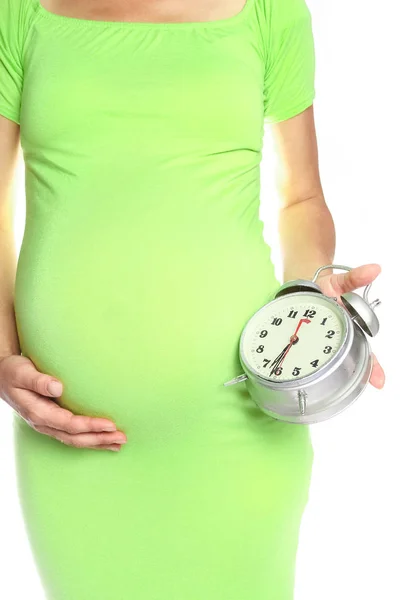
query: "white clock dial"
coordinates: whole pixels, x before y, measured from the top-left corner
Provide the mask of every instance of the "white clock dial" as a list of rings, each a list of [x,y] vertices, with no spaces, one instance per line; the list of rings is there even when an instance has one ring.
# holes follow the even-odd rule
[[[243,348],[245,360],[252,369],[263,377],[273,381],[287,381],[299,379],[311,375],[329,362],[342,346],[346,332],[346,322],[339,307],[322,296],[309,294],[284,295],[263,307],[253,317],[243,333]]]

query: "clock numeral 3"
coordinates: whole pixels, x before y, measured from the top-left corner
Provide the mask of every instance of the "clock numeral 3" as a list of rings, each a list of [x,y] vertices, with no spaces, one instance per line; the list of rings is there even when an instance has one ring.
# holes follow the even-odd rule
[[[326,354],[328,354],[332,351],[332,347],[330,346],[325,346],[324,350],[322,351]]]

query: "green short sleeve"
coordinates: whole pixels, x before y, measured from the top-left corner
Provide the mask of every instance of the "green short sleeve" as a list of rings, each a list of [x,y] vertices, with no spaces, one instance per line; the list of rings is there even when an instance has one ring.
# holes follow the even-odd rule
[[[315,56],[311,14],[304,0],[265,0],[268,4],[267,13],[266,50],[266,58],[264,84],[264,118],[266,123],[275,123],[294,117],[313,104],[315,96]]]
[[[20,107],[23,78],[23,72],[19,40],[20,36],[19,24],[21,23],[21,4],[16,0],[0,0],[0,114],[20,124]]]

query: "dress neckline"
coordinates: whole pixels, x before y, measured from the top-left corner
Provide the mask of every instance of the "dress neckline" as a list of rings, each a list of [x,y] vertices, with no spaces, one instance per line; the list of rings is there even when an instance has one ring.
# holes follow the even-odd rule
[[[241,10],[237,13],[230,17],[215,20],[197,21],[170,22],[118,21],[88,19],[68,16],[51,12],[42,5],[41,0],[35,0],[37,10],[40,15],[46,19],[61,23],[89,27],[115,27],[153,29],[173,29],[178,30],[200,28],[205,29],[215,27],[219,27],[230,26],[238,24],[245,19],[250,10],[252,5],[255,0],[247,0]]]

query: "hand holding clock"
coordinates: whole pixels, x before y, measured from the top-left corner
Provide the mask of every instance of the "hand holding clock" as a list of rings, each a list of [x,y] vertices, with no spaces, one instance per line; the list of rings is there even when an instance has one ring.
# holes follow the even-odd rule
[[[340,296],[345,293],[349,292],[368,285],[380,274],[381,268],[379,264],[373,263],[360,266],[343,273],[338,273],[324,274],[322,271],[316,282],[320,287],[325,296],[336,297],[337,301],[341,303]],[[369,382],[375,387],[380,389],[384,386],[385,380],[385,375],[383,369],[374,354],[372,354],[373,360],[373,366]]]

